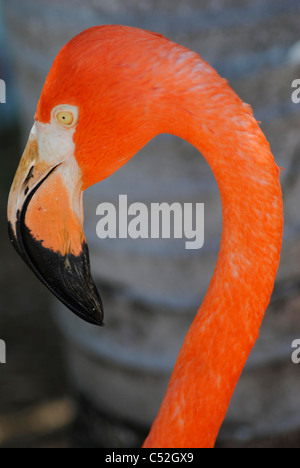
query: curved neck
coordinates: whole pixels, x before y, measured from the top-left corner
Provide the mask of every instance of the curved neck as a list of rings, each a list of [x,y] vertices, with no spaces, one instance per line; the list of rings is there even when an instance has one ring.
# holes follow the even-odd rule
[[[210,165],[217,180],[221,196],[223,213],[223,228],[221,246],[215,271],[205,298],[187,335],[179,355],[162,405],[148,437],[143,447],[213,447],[221,424],[224,418],[233,392],[249,354],[258,336],[260,326],[272,292],[280,257],[283,218],[281,189],[279,182],[279,170],[275,163],[268,144],[253,116],[250,108],[240,100],[224,81],[208,66],[198,60],[198,73],[192,74],[188,88],[179,77],[169,97],[167,118],[164,130],[182,137],[198,148]]]

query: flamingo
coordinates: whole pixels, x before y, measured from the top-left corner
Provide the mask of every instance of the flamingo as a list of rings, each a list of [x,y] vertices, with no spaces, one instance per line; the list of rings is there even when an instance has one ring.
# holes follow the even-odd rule
[[[83,191],[114,173],[155,136],[162,133],[174,134],[195,146],[208,161],[218,184],[222,205],[223,223],[221,243],[216,267],[204,300],[187,334],[177,360],[162,404],[143,447],[162,448],[213,447],[233,393],[248,356],[259,334],[260,326],[271,296],[280,258],[283,223],[282,193],[279,180],[280,170],[274,161],[269,144],[254,117],[250,106],[242,102],[224,79],[196,53],[167,39],[159,34],[130,27],[112,25],[89,28],[71,40],[59,53],[48,75],[38,104],[34,123],[10,192],[8,207],[9,234],[12,243],[23,259],[43,283],[73,312],[90,323],[101,325],[103,321],[103,306],[91,275],[88,250],[83,231]]]

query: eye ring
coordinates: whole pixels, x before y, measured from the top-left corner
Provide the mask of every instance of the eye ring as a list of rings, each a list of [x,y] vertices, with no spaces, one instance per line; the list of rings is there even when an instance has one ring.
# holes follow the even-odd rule
[[[53,117],[56,123],[60,126],[66,128],[72,128],[77,124],[78,120],[78,110],[76,107],[72,106],[64,105],[66,106],[59,106],[53,109],[52,114]]]

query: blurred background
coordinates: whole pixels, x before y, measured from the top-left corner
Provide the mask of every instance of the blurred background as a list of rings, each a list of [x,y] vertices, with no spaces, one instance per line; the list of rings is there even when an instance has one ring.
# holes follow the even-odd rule
[[[217,447],[300,447],[300,367],[291,362],[291,342],[300,336],[300,220],[299,211],[300,189],[300,107],[291,102],[291,82],[300,76],[300,5],[298,0],[162,0],[111,0],[107,2],[100,0],[0,0],[0,78],[7,82],[6,104],[0,104],[0,144],[1,154],[0,189],[1,242],[0,281],[0,338],[7,343],[7,364],[0,366],[0,447],[139,447],[156,414],[184,336],[204,296],[216,262],[221,232],[221,208],[217,186],[207,164],[194,148],[177,138],[164,135],[155,139],[113,177],[88,190],[85,196],[85,231],[90,247],[93,273],[104,300],[106,328],[100,330],[83,323],[60,305],[30,272],[10,246],[6,231],[6,205],[10,185],[34,118],[34,113],[45,78],[57,53],[68,40],[89,26],[105,24],[125,24],[159,32],[171,39],[196,51],[225,77],[243,100],[251,104],[271,145],[277,164],[285,169],[281,176],[285,207],[285,229],[281,263],[272,299],[264,321],[260,337],[242,375],[217,442]],[[181,240],[164,241],[100,240],[96,238],[96,206],[103,201],[117,203],[119,194],[127,194],[130,202],[138,201],[148,204],[156,201],[205,202],[205,246],[199,251],[186,251]]]

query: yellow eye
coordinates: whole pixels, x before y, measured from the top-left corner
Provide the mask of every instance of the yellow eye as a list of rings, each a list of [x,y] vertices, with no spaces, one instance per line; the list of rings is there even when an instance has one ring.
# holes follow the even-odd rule
[[[61,111],[56,114],[56,118],[59,123],[65,126],[70,127],[74,122],[74,116],[72,112],[66,111]]]
[[[60,104],[52,109],[51,116],[51,122],[54,122],[60,126],[65,128],[68,129],[74,128],[78,122],[79,112],[77,107],[67,104]]]

